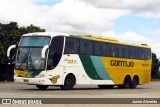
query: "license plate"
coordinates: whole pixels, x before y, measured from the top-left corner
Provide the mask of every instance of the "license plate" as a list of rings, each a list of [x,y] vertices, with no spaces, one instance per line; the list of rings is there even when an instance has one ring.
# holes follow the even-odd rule
[[[24,82],[29,82],[29,80],[25,79],[24,78]]]

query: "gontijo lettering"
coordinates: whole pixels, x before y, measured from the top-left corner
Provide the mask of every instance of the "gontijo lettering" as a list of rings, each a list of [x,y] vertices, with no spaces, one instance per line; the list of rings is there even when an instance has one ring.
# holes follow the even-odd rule
[[[128,61],[121,61],[115,60],[111,60],[110,63],[111,66],[116,66],[129,67],[134,67],[134,62],[130,61],[126,62]]]

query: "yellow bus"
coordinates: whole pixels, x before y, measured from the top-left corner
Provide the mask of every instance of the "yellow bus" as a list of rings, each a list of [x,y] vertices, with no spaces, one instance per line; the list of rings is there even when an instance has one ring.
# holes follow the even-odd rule
[[[23,35],[20,41],[18,46],[14,45],[10,46],[7,52],[7,56],[10,57],[10,52],[13,48],[17,48],[17,51],[15,63],[15,70],[14,81],[18,83],[30,84],[35,85],[40,89],[46,89],[50,86],[60,86],[64,90],[68,90],[73,89],[74,85],[98,85],[99,88],[113,88],[114,86],[118,86],[118,88],[135,88],[139,85],[149,83],[151,78],[151,59],[152,61],[151,52],[151,48],[145,44],[141,45],[130,44],[126,43],[119,42],[118,40],[111,38],[86,34],[80,34],[72,35],[74,34],[54,33],[46,33],[31,33]]]

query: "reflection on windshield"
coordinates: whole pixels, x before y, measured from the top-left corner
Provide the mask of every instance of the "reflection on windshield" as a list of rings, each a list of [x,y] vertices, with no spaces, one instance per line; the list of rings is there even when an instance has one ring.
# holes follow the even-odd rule
[[[20,48],[19,47],[17,56],[16,61],[16,69],[27,70],[44,70],[45,68],[45,59],[43,59],[41,58],[41,54],[42,48],[26,48],[22,47],[24,48]]]

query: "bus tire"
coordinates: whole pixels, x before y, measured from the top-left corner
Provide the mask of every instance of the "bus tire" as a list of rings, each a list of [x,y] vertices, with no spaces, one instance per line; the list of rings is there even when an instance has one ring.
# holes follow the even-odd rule
[[[36,85],[37,88],[41,90],[45,90],[50,86],[46,85]]]
[[[115,86],[113,85],[99,85],[97,86],[101,89],[111,89]]]
[[[130,88],[131,82],[130,76],[128,75],[126,76],[125,76],[124,80],[123,85],[118,85],[118,88],[123,89],[121,88],[126,89]]]
[[[73,89],[73,88],[75,84],[75,77],[72,75],[70,74],[66,76],[64,83],[64,85],[60,86],[62,90],[69,90]]]
[[[136,88],[139,83],[139,79],[138,76],[134,76],[131,82],[130,88],[134,89],[135,88]]]

